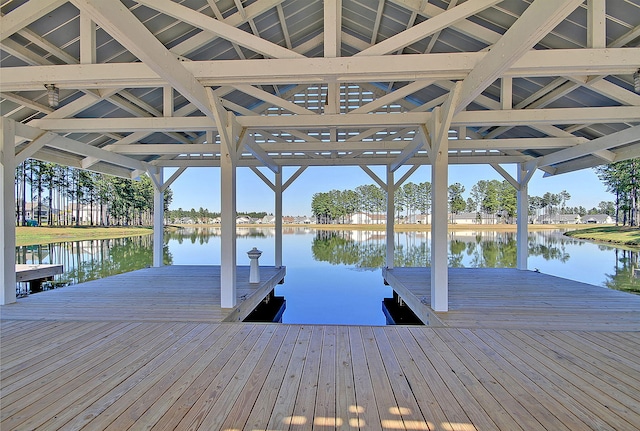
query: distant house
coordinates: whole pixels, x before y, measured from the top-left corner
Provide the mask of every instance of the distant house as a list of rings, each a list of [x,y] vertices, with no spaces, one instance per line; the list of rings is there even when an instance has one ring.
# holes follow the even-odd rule
[[[355,213],[351,215],[350,222],[352,224],[386,224],[386,214],[368,214],[360,212],[359,213]]]
[[[43,204],[39,208],[37,203],[27,202],[25,205],[25,219],[30,220],[37,220],[39,215],[41,221],[47,221],[49,214],[50,210],[49,206]],[[53,209],[53,214],[56,215],[58,214],[58,210]]]
[[[236,218],[236,224],[248,224],[252,223],[252,221],[250,217],[245,216],[241,216]]]
[[[536,219],[536,224],[576,224],[581,223],[581,216],[578,214],[557,214],[555,215],[545,215],[541,216]]]
[[[430,224],[431,222],[431,214],[414,214],[416,215],[411,215],[405,219],[406,223],[413,224]]]
[[[483,218],[479,213],[475,212],[463,212],[456,214],[450,214],[449,220],[454,224],[495,224],[497,219],[493,218]]]
[[[292,224],[295,222],[295,218],[291,216],[283,216],[282,219],[283,224]]]
[[[294,223],[297,224],[311,224],[311,220],[308,217],[304,216],[294,217]]]
[[[614,221],[611,216],[610,216],[606,214],[590,214],[592,215],[587,215],[582,218],[582,223],[591,224],[610,224],[614,223]]]
[[[260,221],[261,224],[275,224],[276,219],[275,216],[271,215],[265,215]]]

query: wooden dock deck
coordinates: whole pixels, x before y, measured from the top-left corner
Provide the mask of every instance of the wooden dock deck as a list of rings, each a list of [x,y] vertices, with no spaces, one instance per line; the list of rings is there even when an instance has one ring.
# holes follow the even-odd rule
[[[640,331],[640,296],[552,276],[533,271],[501,268],[449,268],[449,311],[445,313],[434,313],[430,307],[430,268],[397,268],[383,270],[383,276],[389,284],[405,301],[415,313],[431,326],[451,326],[483,328],[581,330],[587,328],[591,330],[623,330]]]
[[[543,328],[508,328],[510,319],[503,320],[501,329],[477,327],[471,319],[454,327],[382,327],[261,324],[213,322],[201,302],[212,302],[194,277],[176,274],[186,268],[163,267],[163,286],[178,282],[179,293],[163,294],[149,285],[127,295],[127,283],[144,283],[154,271],[125,274],[93,283],[41,293],[1,308],[0,428],[10,430],[144,430],[462,430],[631,430],[640,428],[640,332],[631,326],[555,328],[553,322]],[[105,293],[114,287],[121,291],[113,297]],[[129,302],[139,303],[136,314]],[[635,308],[635,318],[640,321],[640,309]],[[54,313],[43,317],[37,310]]]

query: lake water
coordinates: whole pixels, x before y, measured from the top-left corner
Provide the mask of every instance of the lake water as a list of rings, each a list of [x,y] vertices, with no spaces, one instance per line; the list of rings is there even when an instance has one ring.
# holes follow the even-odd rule
[[[284,296],[287,302],[283,323],[356,324],[382,325],[386,323],[381,304],[383,298],[392,296],[391,288],[383,284],[380,268],[384,265],[386,239],[383,231],[330,231],[285,227],[283,231],[283,263],[287,268],[285,283],[276,287],[276,295]],[[638,267],[638,252],[592,243],[563,236],[560,230],[530,232],[528,266],[541,272],[609,288],[640,292],[640,280],[633,278],[631,267]],[[152,265],[152,236],[70,242],[38,246],[16,247],[17,263],[62,263],[66,272],[58,279],[77,283],[146,267]],[[449,267],[516,267],[516,249],[515,234],[511,232],[469,231],[449,232]],[[165,234],[164,264],[183,265],[220,265],[220,230],[215,228],[185,228]],[[237,261],[240,266],[250,264],[246,252],[255,247],[263,251],[260,265],[274,266],[275,229],[269,228],[238,228],[237,243]],[[430,238],[427,232],[403,232],[395,234],[396,249],[394,266],[428,266],[430,259]]]

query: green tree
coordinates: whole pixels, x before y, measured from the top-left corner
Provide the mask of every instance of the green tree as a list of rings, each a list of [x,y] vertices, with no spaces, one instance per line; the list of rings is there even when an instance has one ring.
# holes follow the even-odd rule
[[[464,186],[457,182],[449,186],[448,190],[449,202],[449,207],[452,214],[458,214],[466,208],[466,203],[462,195],[465,190]]]

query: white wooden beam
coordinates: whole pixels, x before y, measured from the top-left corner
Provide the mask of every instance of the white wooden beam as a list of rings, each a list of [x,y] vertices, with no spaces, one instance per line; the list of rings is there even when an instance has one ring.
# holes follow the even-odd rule
[[[294,103],[251,85],[237,84],[239,85],[234,85],[235,88],[244,93],[266,102],[270,104],[287,110],[293,113],[304,115],[316,115],[314,112]]]
[[[166,189],[170,187],[173,182],[186,170],[186,167],[182,167],[180,168],[179,168],[173,173],[169,179],[165,181],[161,188],[163,192],[167,190]]]
[[[461,93],[460,101],[453,111],[457,113],[461,111],[507,70],[521,57],[571,13],[583,0],[558,0],[551,4],[546,0],[535,0],[523,13],[517,21],[511,26],[483,59],[465,79]]]
[[[257,159],[261,162],[268,168],[276,174],[280,172],[280,168],[276,162],[270,157],[264,149],[256,144],[255,139],[251,134],[245,140],[244,144],[248,151]]]
[[[80,13],[80,64],[92,64],[96,63],[96,24],[86,12],[82,11]]]
[[[425,125],[420,125],[411,143],[405,147],[395,160],[389,166],[389,171],[394,172],[400,167],[415,154],[419,151],[425,148],[428,142],[428,132]]]
[[[289,178],[284,184],[283,187],[283,191],[285,191],[289,186],[293,184],[294,181],[305,171],[307,167],[305,166],[301,166],[297,168],[297,169]]]
[[[391,62],[386,56],[359,57],[287,59],[219,60],[183,62],[182,66],[190,72],[205,86],[243,84],[263,85],[338,81],[351,83],[380,81],[457,80],[463,79],[491,52],[419,54],[395,56]],[[140,63],[102,63],[88,65],[34,66],[3,68],[2,91],[22,91],[41,90],[44,82],[55,82],[61,89],[130,88],[161,87],[168,82],[147,65]],[[604,49],[576,49],[532,50],[526,53],[507,70],[503,71],[503,76],[518,77],[569,76],[623,74],[632,74],[640,63],[640,48],[608,48]]]
[[[149,170],[153,172],[157,172],[157,168],[145,162],[122,155],[114,153],[64,137],[59,136],[46,143],[46,147],[56,148],[76,154],[96,158],[118,166],[125,167],[131,169],[139,169],[145,171]],[[44,134],[44,130],[23,124],[16,124],[16,135],[31,140],[36,139]]]
[[[454,23],[476,14],[502,1],[503,0],[467,0],[466,2],[442,13],[391,37],[365,50],[354,55],[359,56],[385,55],[394,52],[411,44],[427,37],[450,26]]]
[[[48,14],[68,1],[66,0],[39,0],[37,1],[28,1],[4,16],[0,17],[0,40],[3,40],[40,18]]]
[[[191,72],[184,68],[182,63],[169,53],[165,46],[157,39],[149,31],[124,5],[119,2],[99,0],[72,0],[75,6],[87,14],[106,31],[184,96],[208,117],[213,118],[212,108],[206,95],[206,90],[194,76]]]
[[[49,114],[55,111],[52,108],[37,102],[32,101],[32,100],[22,96],[13,93],[5,92],[0,93],[0,97],[31,109],[48,114]]]
[[[640,126],[635,126],[590,141],[573,147],[561,150],[555,152],[539,158],[535,160],[535,166],[540,167],[549,166],[595,153],[601,150],[609,150],[616,147],[640,141]]]
[[[246,32],[226,23],[210,17],[180,4],[167,0],[136,0],[137,2],[196,27],[268,57],[277,58],[298,58],[303,56],[293,51]]]
[[[341,49],[341,39],[340,39],[342,27],[342,0],[324,0],[324,53],[324,57],[331,58],[340,57]]]
[[[501,35],[498,33],[479,24],[466,20],[461,20],[450,24],[451,28],[481,42],[491,45],[497,42]],[[435,5],[431,2],[420,0],[388,0],[392,2],[430,19],[447,11]]]
[[[352,113],[366,113],[374,111],[382,106],[387,105],[414,93],[434,83],[434,80],[420,80],[408,84],[400,88],[361,106],[349,112]]]
[[[605,10],[606,4],[605,0],[587,0],[587,46],[591,48],[602,48],[606,47],[606,12]]]
[[[363,171],[369,175],[369,177],[373,179],[382,189],[386,189],[386,183],[374,172],[367,166],[366,165],[362,165],[360,166]]]
[[[38,151],[47,144],[60,136],[56,134],[51,132],[44,132],[39,136],[34,139],[28,144],[22,148],[15,155],[15,165],[18,165],[27,159],[31,157]]]

